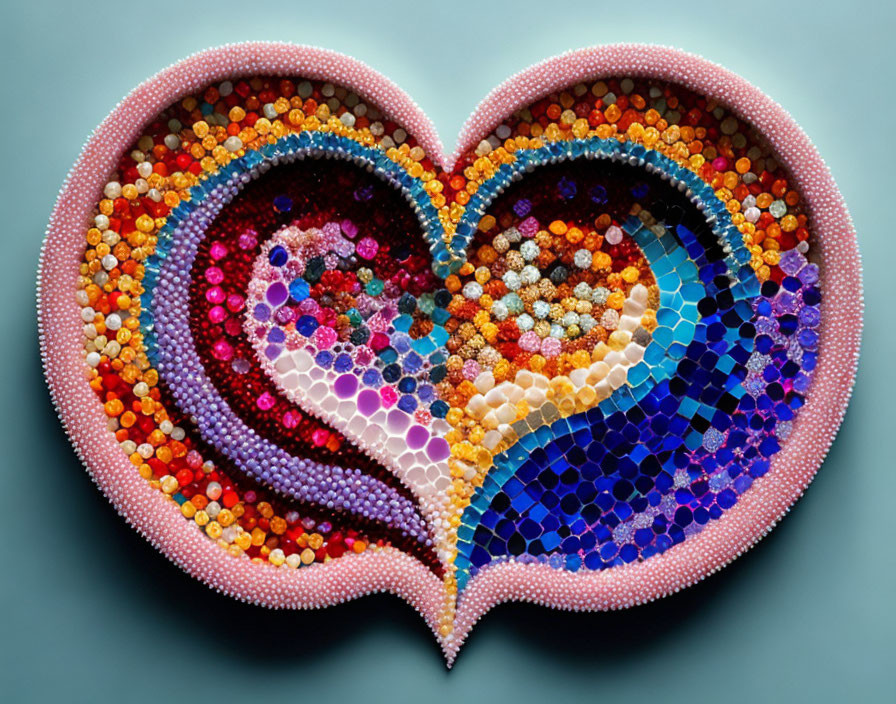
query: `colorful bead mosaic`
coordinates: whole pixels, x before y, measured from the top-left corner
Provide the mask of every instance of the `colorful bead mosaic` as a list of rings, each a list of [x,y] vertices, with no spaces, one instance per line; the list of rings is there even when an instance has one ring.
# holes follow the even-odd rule
[[[851,227],[827,172],[800,166],[801,132],[791,146],[768,121],[768,101],[719,68],[680,53],[646,47],[601,48],[530,69],[485,103],[450,160],[414,106],[389,83],[347,58],[299,47],[259,44],[211,51],[153,79],[171,99],[129,97],[134,126],[99,145],[106,162],[100,196],[77,194],[90,226],[71,228],[81,243],[54,249],[60,206],[43,257],[41,291],[63,290],[66,304],[41,312],[45,364],[57,405],[89,467],[95,473],[100,442],[123,472],[99,483],[137,526],[173,512],[165,537],[151,537],[168,555],[222,590],[272,606],[311,606],[383,588],[402,594],[423,613],[452,661],[473,622],[497,601],[522,597],[567,608],[616,608],[655,598],[703,577],[755,542],[803,490],[830,442],[848,397],[861,318],[860,286]],[[840,312],[841,375],[830,398],[815,389],[831,376],[822,364],[827,310]],[[86,376],[91,396],[62,396],[61,383]],[[56,342],[77,353],[72,374],[59,372]],[[253,72],[226,68],[251,48],[261,51]],[[64,283],[50,269],[73,251],[80,259]],[[835,424],[813,434],[815,395]],[[803,436],[817,450],[791,461],[786,450]],[[684,65],[710,83],[669,80]],[[101,420],[101,434],[78,441],[81,425]],[[71,310],[65,342],[54,317]],[[818,460],[791,477],[786,463]],[[641,70],[638,57],[654,54],[656,70]],[[851,285],[827,271],[855,272]]]

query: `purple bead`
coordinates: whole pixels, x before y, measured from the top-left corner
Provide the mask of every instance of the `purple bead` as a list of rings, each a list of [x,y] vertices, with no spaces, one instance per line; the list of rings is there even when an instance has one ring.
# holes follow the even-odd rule
[[[360,392],[358,399],[358,411],[365,416],[370,416],[380,408],[380,395],[375,391],[367,389]]]
[[[806,306],[800,311],[799,318],[800,323],[808,327],[816,327],[820,321],[820,313],[818,307]]]
[[[799,272],[799,280],[805,285],[811,285],[816,283],[819,278],[819,269],[817,265],[813,264],[809,264]]]
[[[288,299],[288,290],[284,283],[278,281],[269,286],[266,293],[266,298],[271,305],[276,307],[281,305]]]
[[[514,204],[513,209],[515,214],[519,217],[525,217],[531,211],[532,203],[527,199],[520,199]]]
[[[275,314],[275,320],[282,325],[287,325],[295,319],[295,311],[293,308],[285,307],[280,307]]]
[[[406,437],[407,444],[410,449],[415,450],[422,448],[430,437],[428,430],[424,426],[418,425],[414,425],[409,430]]]
[[[791,276],[800,271],[806,263],[804,255],[795,249],[791,249],[782,254],[779,261],[779,265],[782,271]]]
[[[352,374],[343,374],[337,378],[334,384],[334,391],[339,398],[347,398],[352,396],[356,393],[358,384],[357,378]]]
[[[808,328],[801,330],[798,334],[798,340],[802,348],[809,350],[813,350],[817,347],[818,335],[816,331]]]
[[[255,307],[253,311],[253,315],[256,320],[263,322],[269,320],[270,316],[270,308],[266,305],[262,303],[258,303]]]
[[[447,459],[450,454],[450,447],[447,441],[443,438],[433,438],[427,446],[426,451],[428,457],[433,461],[441,461]]]

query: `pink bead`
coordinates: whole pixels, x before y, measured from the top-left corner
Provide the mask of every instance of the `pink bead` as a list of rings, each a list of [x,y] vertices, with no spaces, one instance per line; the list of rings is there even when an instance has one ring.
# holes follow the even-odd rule
[[[562,349],[562,343],[557,338],[551,337],[547,337],[542,340],[540,347],[541,354],[547,358],[552,358],[558,356]]]
[[[380,389],[380,394],[384,408],[388,408],[395,404],[398,399],[398,395],[394,388],[389,386],[385,386]]]
[[[227,246],[220,242],[214,242],[209,250],[212,258],[216,260],[224,258],[228,252]]]
[[[536,218],[530,216],[524,220],[518,227],[520,234],[528,238],[533,238],[539,229],[539,224]]]
[[[257,233],[253,230],[248,230],[241,234],[238,239],[238,243],[241,248],[245,250],[251,249],[257,246]]]
[[[313,340],[318,349],[325,350],[330,348],[338,339],[338,335],[334,328],[323,326],[319,326],[313,335]]]
[[[520,348],[528,352],[535,352],[539,350],[541,346],[542,340],[538,334],[530,330],[522,334],[518,340],[518,344]]]
[[[205,294],[206,299],[210,302],[216,304],[220,304],[225,302],[226,298],[224,291],[218,286],[215,286],[208,289]]]
[[[464,361],[462,371],[464,378],[471,381],[476,379],[476,377],[481,373],[481,367],[477,361],[472,359]]]
[[[245,301],[243,297],[237,294],[230,294],[227,298],[227,305],[228,309],[232,312],[238,312],[242,310],[244,306]]]
[[[227,311],[223,307],[218,305],[213,307],[209,310],[208,317],[211,322],[218,324],[224,321],[227,317]]]
[[[220,284],[224,279],[224,274],[222,270],[218,267],[209,267],[205,272],[205,277],[208,282],[214,285]]]
[[[222,361],[229,361],[234,355],[233,347],[223,338],[216,341],[212,347],[212,354],[218,359]]]
[[[264,411],[270,410],[274,406],[276,402],[275,398],[268,392],[263,392],[258,398],[256,402],[259,408]]]
[[[379,249],[379,244],[372,238],[368,237],[364,237],[357,243],[356,250],[358,256],[369,260],[375,257]]]

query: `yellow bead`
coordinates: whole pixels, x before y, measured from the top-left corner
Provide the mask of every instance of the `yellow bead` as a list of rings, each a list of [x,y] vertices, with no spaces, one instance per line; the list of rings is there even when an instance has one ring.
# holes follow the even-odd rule
[[[638,281],[639,277],[639,273],[638,268],[631,266],[624,268],[621,273],[623,280],[628,283],[634,283]]]
[[[797,218],[793,215],[788,214],[783,217],[781,221],[781,229],[786,232],[791,232],[797,229],[799,225]]]
[[[252,544],[251,535],[246,532],[242,532],[237,535],[235,539],[235,543],[240,549],[244,550],[248,550]]]
[[[608,307],[617,310],[621,310],[623,306],[625,298],[623,291],[615,291],[608,296],[606,303]]]
[[[150,233],[154,229],[155,223],[153,218],[146,214],[142,214],[136,219],[135,224],[138,230],[145,233]]]
[[[610,334],[607,343],[611,350],[620,351],[627,345],[631,338],[631,333],[620,330],[616,330]]]
[[[308,544],[311,549],[316,550],[322,547],[324,541],[323,536],[317,533],[313,533],[308,536]]]

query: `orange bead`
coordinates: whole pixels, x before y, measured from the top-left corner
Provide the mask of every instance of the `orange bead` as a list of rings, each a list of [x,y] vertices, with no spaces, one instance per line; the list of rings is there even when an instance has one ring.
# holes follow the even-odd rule
[[[568,229],[567,224],[560,220],[555,220],[550,223],[549,228],[550,232],[557,235],[562,235],[566,233]]]
[[[115,398],[106,402],[104,406],[105,413],[110,417],[117,417],[124,411],[124,405],[119,399]]]

